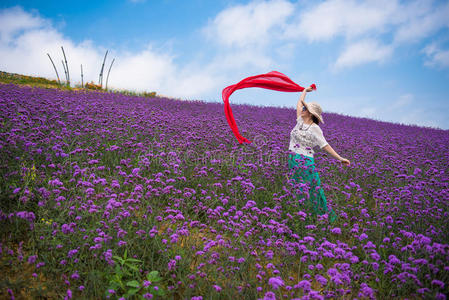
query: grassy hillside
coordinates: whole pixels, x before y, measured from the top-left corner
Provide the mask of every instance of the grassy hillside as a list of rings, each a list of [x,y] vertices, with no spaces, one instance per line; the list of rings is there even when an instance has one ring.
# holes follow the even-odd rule
[[[352,161],[348,168],[320,151],[314,156],[329,206],[338,214],[337,222],[330,224],[325,216],[314,217],[306,207],[308,186],[294,181],[288,167],[287,154],[290,132],[296,122],[294,109],[233,105],[232,109],[242,135],[251,140],[251,144],[238,144],[227,123],[222,104],[197,101],[178,101],[161,97],[147,98],[96,91],[79,93],[63,90],[5,84],[0,84],[0,197],[0,223],[1,229],[0,269],[4,275],[0,282],[0,297],[97,299],[101,298],[158,299],[275,299],[308,297],[312,299],[335,298],[354,299],[443,298],[449,291],[449,224],[449,180],[448,131],[389,123],[324,113],[326,123],[321,126],[327,141],[343,156]]]
[[[59,82],[56,80],[50,80],[46,78],[40,77],[30,76],[0,71],[0,83],[9,84],[14,84],[28,86],[32,87],[49,88],[53,88],[63,90],[73,90],[77,91],[82,90],[94,90],[101,91],[109,93],[118,93],[126,95],[144,97],[157,97],[156,92],[139,92],[128,90],[124,90],[114,89],[108,88],[106,91],[103,87],[92,82],[86,82],[83,86],[77,85],[74,87],[68,85],[64,82]]]

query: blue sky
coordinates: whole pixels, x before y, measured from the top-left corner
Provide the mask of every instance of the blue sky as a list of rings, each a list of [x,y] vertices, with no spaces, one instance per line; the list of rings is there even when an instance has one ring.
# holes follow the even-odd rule
[[[394,122],[449,129],[449,1],[396,1],[392,0],[362,1],[339,0],[321,1],[258,0],[254,1],[195,0],[189,1],[162,0],[132,1],[5,1],[0,2],[0,70],[50,78],[57,78],[46,54],[49,53],[56,62],[60,76],[64,73],[60,61],[62,57],[60,46],[64,46],[67,55],[72,85],[80,83],[80,64],[83,64],[85,81],[97,81],[105,51],[109,50],[106,66],[115,58],[108,83],[109,87],[140,91],[155,91],[159,94],[184,99],[196,99],[212,102],[221,102],[221,90],[228,85],[233,84],[246,77],[275,70],[283,72],[303,87],[315,83],[318,89],[308,95],[306,100],[320,103],[324,111]],[[299,94],[278,92],[253,88],[235,92],[231,97],[231,103],[246,103],[263,106],[281,106],[295,108]]]

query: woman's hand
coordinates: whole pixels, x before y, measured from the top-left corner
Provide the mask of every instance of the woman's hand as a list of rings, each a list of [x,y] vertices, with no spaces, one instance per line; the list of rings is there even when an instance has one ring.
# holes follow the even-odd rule
[[[313,91],[313,88],[311,87],[307,87],[309,88],[306,88],[302,91],[309,92]]]
[[[347,166],[351,165],[350,164],[350,161],[349,160],[345,158],[341,158],[340,161],[341,162]]]

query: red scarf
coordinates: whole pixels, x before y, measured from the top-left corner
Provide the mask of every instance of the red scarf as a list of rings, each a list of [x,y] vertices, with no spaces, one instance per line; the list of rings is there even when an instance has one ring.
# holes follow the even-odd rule
[[[305,89],[294,82],[284,74],[274,71],[268,73],[248,77],[233,85],[231,85],[223,89],[222,93],[222,97],[224,102],[225,114],[229,125],[234,133],[240,144],[243,142],[250,143],[252,142],[240,135],[229,104],[229,97],[235,90],[252,87],[257,87],[274,90],[288,92],[301,92]],[[312,89],[316,90],[315,84],[311,84]]]

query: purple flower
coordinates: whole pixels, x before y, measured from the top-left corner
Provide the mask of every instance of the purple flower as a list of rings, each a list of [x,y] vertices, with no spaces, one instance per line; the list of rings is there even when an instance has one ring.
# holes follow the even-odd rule
[[[112,249],[109,249],[103,253],[103,255],[105,259],[108,263],[110,265],[114,265],[114,261],[112,259]]]
[[[374,292],[366,283],[362,283],[360,286],[360,291],[358,295],[360,297],[367,297],[371,299],[375,299]]]
[[[264,296],[263,300],[276,300],[275,294],[273,292],[269,291],[270,292],[267,292]]]
[[[132,174],[135,176],[137,176],[140,171],[140,168],[135,168],[132,170]]]
[[[273,256],[274,254],[272,250],[268,250],[265,255],[266,258],[269,259],[273,259]]]
[[[298,287],[303,289],[305,291],[309,291],[311,287],[311,283],[307,280],[303,280],[298,283]]]
[[[80,278],[79,274],[78,274],[76,270],[71,276],[72,279],[76,280]]]
[[[315,278],[319,284],[320,283],[323,287],[324,286],[327,284],[327,280],[324,276],[317,274],[315,277]]]
[[[391,254],[391,256],[390,254],[388,258],[390,263],[391,264],[399,264],[400,262],[400,261],[395,255]]]
[[[172,259],[171,259],[168,264],[168,270],[170,271],[174,269],[176,265],[176,260]]]
[[[63,184],[60,180],[56,178],[57,179],[51,180],[50,180],[48,184],[52,186],[63,186]]]
[[[367,234],[363,233],[359,236],[359,240],[361,241],[367,238],[368,238]]]
[[[423,294],[427,292],[430,292],[430,289],[428,288],[421,288],[416,291],[420,294]]]
[[[380,259],[380,255],[378,253],[374,252],[370,254],[370,257],[375,260],[378,261]]]
[[[31,264],[35,262],[37,258],[37,255],[31,255],[33,256],[29,256],[28,259],[28,263]]]
[[[14,300],[15,299],[14,294],[12,290],[8,288],[7,291],[10,295],[11,296],[11,300]]]
[[[69,250],[67,257],[70,258],[72,258],[76,253],[77,255],[78,251],[77,249],[72,249],[74,250]]]
[[[331,233],[340,235],[341,233],[341,229],[337,227],[335,229],[334,227],[331,231]]]
[[[61,227],[61,231],[65,234],[66,234],[70,233],[74,231],[72,227],[68,224],[63,224]]]
[[[338,274],[339,273],[337,269],[335,268],[329,268],[327,272],[329,276],[334,276]]]
[[[284,285],[284,281],[278,276],[276,277],[271,277],[268,282],[272,287],[274,289],[278,289],[279,287]]]
[[[30,222],[33,222],[35,219],[35,214],[33,212],[21,211],[20,212],[16,212],[16,216],[20,218],[25,219]]]
[[[434,285],[436,285],[440,287],[440,288],[444,288],[445,285],[444,282],[434,279],[436,280],[432,280],[431,284]]]

